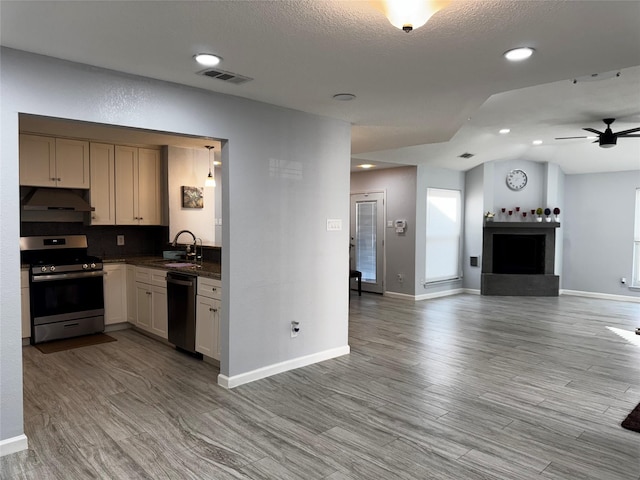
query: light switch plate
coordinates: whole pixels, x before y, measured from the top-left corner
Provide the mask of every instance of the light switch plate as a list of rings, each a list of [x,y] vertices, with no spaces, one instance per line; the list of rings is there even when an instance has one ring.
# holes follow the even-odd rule
[[[340,219],[327,219],[327,225],[326,227],[327,231],[341,231],[342,229],[342,220]]]
[[[117,235],[117,245],[120,246],[124,246],[125,244],[125,240],[124,235]]]

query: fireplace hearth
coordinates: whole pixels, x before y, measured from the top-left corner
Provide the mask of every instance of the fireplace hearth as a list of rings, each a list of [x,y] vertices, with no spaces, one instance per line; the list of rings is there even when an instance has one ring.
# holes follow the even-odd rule
[[[561,225],[556,222],[543,223],[507,222],[486,222],[483,232],[483,254],[481,284],[481,295],[529,296],[559,296],[559,277],[554,274],[555,240],[555,229]]]

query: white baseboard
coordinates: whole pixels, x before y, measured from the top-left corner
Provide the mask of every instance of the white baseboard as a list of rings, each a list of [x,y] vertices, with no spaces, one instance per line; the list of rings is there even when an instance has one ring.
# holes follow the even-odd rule
[[[218,376],[218,384],[223,387],[229,389],[264,378],[298,368],[345,355],[350,354],[350,348],[348,344],[345,346],[323,351],[315,354],[304,356],[271,365],[230,377],[220,374]]]
[[[458,288],[456,289],[423,294],[414,296],[414,295],[405,294],[394,292],[384,292],[384,296],[391,298],[403,299],[405,300],[418,301],[431,299],[443,297],[460,294],[460,293],[475,294],[479,295],[481,290],[470,289],[466,289]]]
[[[27,436],[23,434],[11,438],[0,441],[0,457],[21,451],[28,449],[28,441]]]
[[[104,332],[107,333],[115,331],[123,330],[132,328],[131,324],[127,322],[123,322],[119,323],[106,325],[105,326]]]
[[[567,290],[563,289],[558,292],[562,295],[585,297],[592,298],[609,300],[629,302],[636,303],[640,303],[640,297],[634,296],[630,296],[611,294],[592,292],[583,291]]]
[[[464,289],[460,288],[435,292],[418,295],[415,298],[416,301],[426,300],[455,295],[462,293],[464,293]]]

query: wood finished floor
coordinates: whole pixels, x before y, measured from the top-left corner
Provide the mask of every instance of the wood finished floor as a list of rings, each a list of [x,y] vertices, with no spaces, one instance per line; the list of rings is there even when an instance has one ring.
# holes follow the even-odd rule
[[[640,304],[570,297],[548,298],[485,297],[464,295],[412,303],[367,294],[350,298],[350,355],[265,379],[228,391],[215,385],[217,369],[130,330],[112,333],[117,342],[46,355],[31,347],[24,347],[25,428],[30,450],[0,458],[1,479],[331,479],[509,479],[640,479],[640,434],[625,430],[618,425],[640,400],[640,348],[605,329],[607,325],[633,331],[640,323]]]

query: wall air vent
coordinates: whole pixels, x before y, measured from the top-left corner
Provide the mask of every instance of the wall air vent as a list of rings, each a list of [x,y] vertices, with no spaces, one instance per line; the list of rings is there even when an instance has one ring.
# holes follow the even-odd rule
[[[468,153],[464,153],[460,155],[459,154],[459,158],[461,158],[468,159],[473,157],[475,155],[471,153],[466,152]]]
[[[252,80],[252,78],[240,75],[230,72],[215,68],[209,68],[196,73],[206,76],[237,85],[243,84]]]

